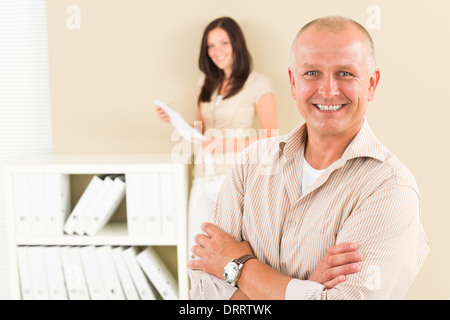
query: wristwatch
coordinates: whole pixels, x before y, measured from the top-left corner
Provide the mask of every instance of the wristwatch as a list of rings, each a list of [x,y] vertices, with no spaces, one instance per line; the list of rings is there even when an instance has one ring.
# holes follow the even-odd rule
[[[240,276],[245,262],[251,259],[256,258],[254,255],[250,254],[246,254],[236,259],[234,259],[225,266],[224,271],[224,280],[228,283],[233,286],[236,286],[236,282],[237,282]]]

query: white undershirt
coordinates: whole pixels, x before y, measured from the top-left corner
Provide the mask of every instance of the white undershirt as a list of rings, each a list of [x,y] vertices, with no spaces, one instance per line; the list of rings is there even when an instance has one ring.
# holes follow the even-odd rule
[[[306,191],[326,169],[318,170],[315,169],[309,165],[305,158],[303,165],[302,187],[302,194],[303,196],[306,192]]]

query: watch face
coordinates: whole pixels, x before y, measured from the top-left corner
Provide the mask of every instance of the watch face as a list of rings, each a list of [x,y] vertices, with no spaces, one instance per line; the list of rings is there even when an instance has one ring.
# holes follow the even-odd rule
[[[225,279],[229,281],[234,281],[236,278],[238,274],[239,269],[236,263],[232,262],[232,263],[227,264],[226,268],[225,266],[224,275]]]

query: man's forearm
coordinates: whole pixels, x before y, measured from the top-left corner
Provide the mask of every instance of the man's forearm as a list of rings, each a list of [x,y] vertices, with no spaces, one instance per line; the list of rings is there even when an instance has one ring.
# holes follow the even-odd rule
[[[230,299],[231,300],[252,300],[240,289],[238,289]]]
[[[266,299],[275,300],[280,300],[285,299],[286,288],[291,278],[280,273],[261,262],[255,259],[253,259],[246,262],[239,280],[237,284],[242,292],[250,299],[262,300]]]

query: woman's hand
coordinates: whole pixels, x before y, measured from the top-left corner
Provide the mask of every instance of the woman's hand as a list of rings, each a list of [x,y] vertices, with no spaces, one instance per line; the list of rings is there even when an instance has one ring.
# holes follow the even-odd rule
[[[164,111],[164,109],[159,106],[156,106],[156,112],[158,116],[159,119],[163,122],[170,123],[170,118],[168,114]]]
[[[215,142],[215,138],[213,137],[201,141],[202,145],[202,148],[206,151],[212,154],[214,154],[216,150]]]

